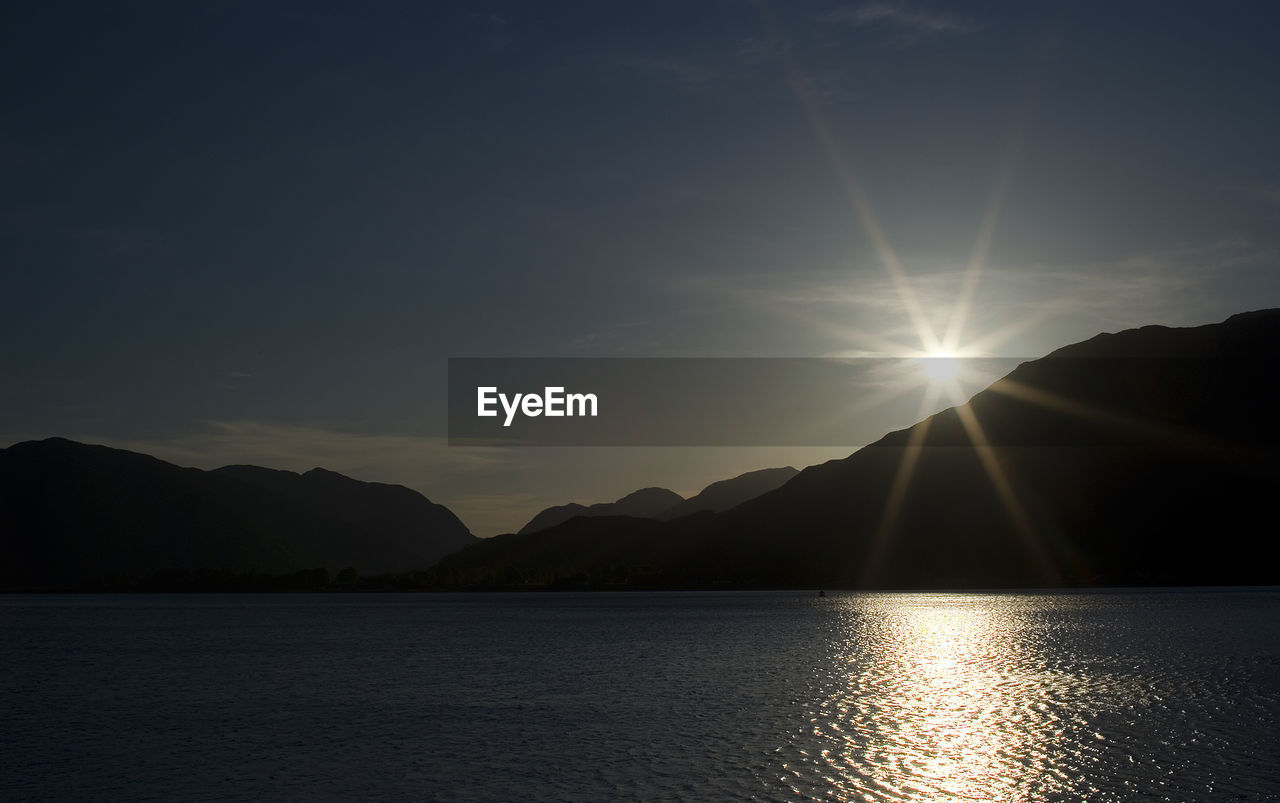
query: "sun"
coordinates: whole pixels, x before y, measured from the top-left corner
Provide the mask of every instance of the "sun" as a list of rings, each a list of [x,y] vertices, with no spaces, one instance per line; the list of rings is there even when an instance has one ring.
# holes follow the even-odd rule
[[[953,352],[939,349],[930,352],[919,359],[923,371],[930,381],[939,383],[948,382],[956,378],[960,367],[958,358]]]

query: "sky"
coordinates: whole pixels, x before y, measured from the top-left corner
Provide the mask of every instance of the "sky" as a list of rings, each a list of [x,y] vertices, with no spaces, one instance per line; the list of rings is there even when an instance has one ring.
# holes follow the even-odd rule
[[[0,444],[56,435],[132,449],[203,469],[240,461],[300,471],[319,465],[369,480],[403,483],[452,508],[478,536],[514,530],[545,505],[607,501],[654,484],[685,494],[746,470],[847,456],[851,448],[483,448],[446,445],[447,360],[451,357],[788,357],[909,355],[944,344],[959,353],[1030,358],[1098,333],[1148,324],[1197,325],[1280,303],[1280,103],[1280,61],[1273,44],[1280,8],[1265,3],[731,2],[576,3],[50,2],[0,9]],[[902,427],[920,412],[902,405]]]

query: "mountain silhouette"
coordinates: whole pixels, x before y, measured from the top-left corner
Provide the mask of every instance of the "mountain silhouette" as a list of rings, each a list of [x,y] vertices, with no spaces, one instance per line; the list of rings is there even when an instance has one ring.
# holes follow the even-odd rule
[[[427,568],[443,555],[477,540],[449,510],[402,486],[362,482],[320,468],[301,474],[249,466],[230,466],[212,471],[180,467],[143,454],[55,438],[16,444],[0,451],[0,586],[9,589],[75,587],[92,578],[139,578],[179,568],[280,574],[318,567],[337,571],[349,566],[367,574]]]
[[[787,467],[763,469],[742,474],[732,478],[715,482],[707,486],[696,495],[680,502],[661,512],[656,518],[668,520],[704,511],[724,511],[777,488],[799,473],[794,467]]]
[[[537,514],[518,531],[525,534],[547,529],[577,517],[627,516],[641,518],[657,518],[659,514],[686,500],[678,494],[665,488],[651,487],[635,491],[613,502],[593,504],[589,506],[574,503],[546,508]]]
[[[640,518],[668,520],[703,511],[719,511],[726,510],[780,486],[799,472],[792,466],[748,472],[732,478],[712,483],[688,500],[664,488],[647,488],[631,493],[612,503],[600,503],[587,506],[575,503],[547,508],[537,514],[519,530],[518,534],[527,534],[550,528],[576,517],[626,516]]]
[[[303,474],[236,464],[218,469],[211,473],[231,477],[288,500],[301,509],[318,515],[331,524],[329,528],[315,531],[306,546],[316,565],[335,567],[355,565],[372,574],[428,567],[444,554],[470,544],[476,540],[457,517],[445,506],[431,502],[421,494],[403,486],[359,481],[322,468],[315,468]]]
[[[1024,364],[974,397],[843,458],[806,469],[780,487],[724,512],[699,514],[658,525],[613,519],[584,519],[528,535],[507,536],[448,555],[432,572],[441,587],[528,585],[752,587],[942,588],[1275,583],[1279,574],[1269,558],[1280,473],[1280,440],[1274,418],[1280,405],[1280,309],[1233,316],[1221,324],[1179,329],[1155,326],[1101,335]]]

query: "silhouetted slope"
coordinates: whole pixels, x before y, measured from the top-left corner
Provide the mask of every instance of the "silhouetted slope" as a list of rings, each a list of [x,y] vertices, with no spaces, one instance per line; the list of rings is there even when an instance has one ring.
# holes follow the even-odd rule
[[[663,511],[657,518],[668,520],[702,511],[724,511],[777,488],[799,473],[794,467],[788,467],[764,469],[745,473],[733,478],[712,483],[696,495]]]
[[[562,523],[576,517],[627,516],[641,518],[655,518],[664,511],[684,501],[683,497],[665,488],[650,487],[633,492],[613,502],[585,506],[575,503],[547,508],[537,514],[518,531],[522,534],[533,533]]]
[[[171,569],[223,569],[276,574],[321,566],[336,570],[351,565],[364,572],[404,571],[426,567],[446,553],[475,540],[452,514],[406,488],[359,482],[321,469],[302,475],[243,466],[209,472],[179,467],[145,455],[55,438],[17,444],[0,452],[0,585],[7,588],[70,587],[88,578],[111,576],[140,577]]]
[[[800,472],[790,466],[754,471],[710,484],[698,494],[687,500],[664,488],[646,488],[632,493],[612,503],[600,503],[589,506],[573,503],[544,509],[519,530],[519,534],[527,534],[550,528],[576,517],[625,516],[666,520],[677,518],[701,511],[724,511],[777,487]]]
[[[178,467],[144,455],[58,439],[21,443],[0,451],[0,535],[3,557],[2,577],[4,586],[62,585],[93,576],[116,574],[140,576],[171,567],[213,566],[278,573],[296,566],[300,558],[293,545],[226,503],[225,482],[210,479],[200,470]],[[244,507],[268,506],[268,499],[253,499],[252,492],[244,499]]]
[[[593,543],[595,566],[642,565],[644,582],[673,585],[900,587],[962,587],[1182,583],[1275,583],[1280,575],[1269,559],[1280,467],[1275,415],[1280,408],[1280,310],[1234,316],[1223,324],[1185,329],[1150,327],[1097,337],[1023,365],[960,408],[951,408],[845,458],[806,469],[785,485],[725,512],[682,519],[647,533],[660,547],[649,553],[611,552],[606,547],[614,523],[585,521],[571,531],[558,528],[542,535],[558,540],[557,554],[572,554],[575,544]],[[472,581],[502,565],[534,564],[542,577],[554,572],[554,563],[514,538],[474,562],[473,548],[445,559],[441,566],[467,567]],[[591,576],[592,568],[576,563],[577,574]],[[975,437],[994,445],[975,448]]]
[[[401,571],[429,566],[446,554],[473,543],[477,540],[448,508],[430,501],[419,493],[403,486],[359,481],[319,467],[302,474],[241,465],[221,468],[211,473],[231,477],[290,500],[297,506],[322,517],[329,525],[310,539],[308,548],[323,566],[359,566],[364,571],[374,573]]]

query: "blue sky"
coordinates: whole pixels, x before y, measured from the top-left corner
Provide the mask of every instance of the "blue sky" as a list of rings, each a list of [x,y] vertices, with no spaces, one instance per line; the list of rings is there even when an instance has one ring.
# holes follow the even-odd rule
[[[481,535],[517,527],[544,504],[601,501],[655,483],[687,494],[716,479],[768,465],[805,464],[849,450],[466,450],[443,446],[446,359],[451,356],[809,356],[905,353],[921,347],[921,319],[940,335],[966,309],[957,344],[990,354],[1032,357],[1095,333],[1150,323],[1193,326],[1280,302],[1277,254],[1280,213],[1280,65],[1272,41],[1280,12],[1263,3],[710,3],[39,3],[0,11],[0,265],[0,443],[56,434],[124,446],[205,468],[241,460],[297,470],[321,464],[363,478],[406,483],[451,506]]]

